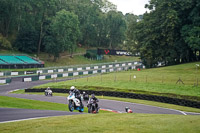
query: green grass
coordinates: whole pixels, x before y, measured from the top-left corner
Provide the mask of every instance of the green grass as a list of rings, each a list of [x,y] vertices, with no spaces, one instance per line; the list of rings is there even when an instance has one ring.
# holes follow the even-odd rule
[[[18,98],[9,97],[5,96],[0,96],[0,107],[5,108],[16,108],[31,109],[48,110],[53,110],[64,111],[68,111],[69,113],[68,105],[66,104],[56,103],[48,102],[33,100]],[[109,113],[109,112],[101,110],[98,112],[103,113]],[[84,112],[87,113],[87,107],[85,106]],[[74,112],[79,112],[76,110],[74,110]]]
[[[193,85],[196,83],[196,77],[200,79],[200,69],[196,69],[195,64],[200,64],[200,61],[195,63],[191,63],[173,66],[159,68],[149,69],[145,69],[141,71],[126,71],[118,72],[107,74],[99,75],[94,77],[84,78],[74,80],[64,81],[65,82],[50,83],[39,86],[33,88],[45,88],[49,86],[52,88],[64,88],[62,89],[68,88],[73,85],[74,85],[79,89],[95,90],[98,91],[102,90],[111,91],[130,92],[142,94],[149,94],[153,95],[166,96],[176,98],[188,99],[191,100],[200,101],[200,82],[198,87]],[[183,81],[184,84],[176,84],[179,78]],[[136,76],[136,78],[133,77]]]
[[[188,107],[176,105],[164,103],[157,102],[144,100],[133,99],[127,98],[120,98],[114,97],[100,96],[96,96],[100,99],[103,99],[114,100],[127,102],[136,103],[142,104],[155,106],[160,107],[172,109],[174,109],[187,112],[195,112],[200,113],[200,109]],[[12,92],[16,94],[29,94],[44,95],[44,93],[42,92],[28,92],[24,93],[26,92],[23,90],[19,90]],[[69,94],[63,93],[53,93],[54,96],[65,96],[65,97]]]
[[[164,115],[142,114],[99,114],[97,115],[87,115],[65,116],[55,117],[39,119],[10,123],[4,123],[0,124],[0,133],[8,133],[13,132],[17,133],[21,132],[28,133],[26,132],[33,133],[70,133],[68,132],[77,133],[92,133],[90,132],[99,133],[131,133],[135,132],[146,133],[146,132],[151,133],[169,132],[170,133],[200,133],[200,116],[194,116],[172,115]]]
[[[69,107],[65,104],[55,103],[47,102],[32,100],[17,98],[10,97],[4,96],[0,96],[0,107],[7,108],[15,108],[32,109],[49,110],[54,110],[65,111],[69,111],[68,108]]]

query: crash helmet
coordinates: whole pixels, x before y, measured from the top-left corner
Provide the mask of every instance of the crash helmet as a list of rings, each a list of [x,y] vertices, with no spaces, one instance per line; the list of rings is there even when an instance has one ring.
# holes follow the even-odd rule
[[[50,90],[50,87],[47,87],[47,90]]]
[[[72,85],[70,88],[71,91],[75,89],[74,85],[73,87]]]
[[[85,94],[85,92],[82,93]]]
[[[96,96],[93,94],[91,94],[91,98],[94,98]]]

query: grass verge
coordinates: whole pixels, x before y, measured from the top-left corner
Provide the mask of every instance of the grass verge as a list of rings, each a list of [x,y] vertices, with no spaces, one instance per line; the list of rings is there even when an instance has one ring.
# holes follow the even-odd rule
[[[172,115],[164,115],[142,114],[100,114],[96,115],[86,115],[66,116],[46,118],[33,120],[24,121],[11,123],[4,123],[0,124],[0,133],[8,133],[13,132],[17,133],[26,132],[33,133],[31,132],[44,133],[52,133],[56,132],[63,133],[70,132],[77,133],[81,132],[82,133],[87,133],[91,132],[100,133],[129,133],[136,132],[147,133],[145,132],[152,133],[168,132],[181,133],[196,133],[200,132],[200,116],[194,116]]]
[[[52,110],[65,111],[69,111],[67,104],[56,103],[40,101],[34,100],[30,100],[26,99],[16,98],[4,96],[0,96],[0,107],[5,108],[16,108],[31,109],[48,110]],[[107,113],[109,112],[105,111],[100,110],[100,113]],[[87,113],[87,109],[85,106],[84,112]],[[74,112],[79,112],[75,110],[74,110]]]

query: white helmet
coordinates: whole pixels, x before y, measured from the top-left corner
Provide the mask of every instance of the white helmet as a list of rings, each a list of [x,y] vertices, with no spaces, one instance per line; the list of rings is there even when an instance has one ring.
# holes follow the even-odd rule
[[[76,87],[72,86],[71,85],[70,90],[74,90],[75,88]]]

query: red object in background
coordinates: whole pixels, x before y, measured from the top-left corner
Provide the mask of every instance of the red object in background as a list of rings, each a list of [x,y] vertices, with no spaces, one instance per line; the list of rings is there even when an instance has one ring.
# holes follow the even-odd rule
[[[104,51],[106,55],[111,51],[108,50],[104,50]]]
[[[140,71],[142,69],[138,68],[137,71]]]

